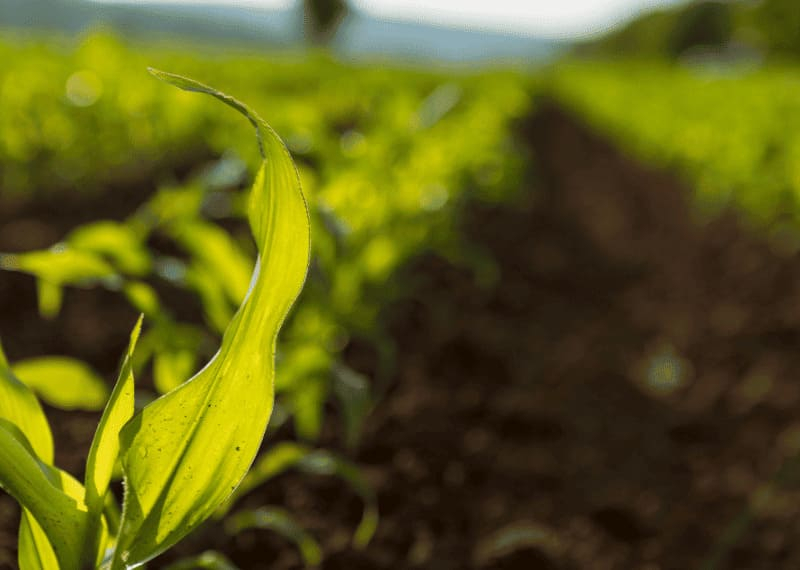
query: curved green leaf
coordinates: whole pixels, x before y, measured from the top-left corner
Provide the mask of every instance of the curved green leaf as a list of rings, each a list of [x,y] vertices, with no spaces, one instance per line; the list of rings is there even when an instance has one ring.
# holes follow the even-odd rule
[[[1,344],[0,345],[0,417],[14,425],[27,436],[27,441],[37,456],[49,464],[53,459],[53,440],[49,425],[42,409],[31,389],[15,377],[9,365]],[[21,570],[59,570],[58,561],[46,534],[28,509],[23,508],[19,531],[18,561]],[[5,477],[0,473],[0,479]]]
[[[255,180],[250,196],[249,221],[260,254],[247,297],[226,329],[219,352],[196,376],[176,389],[148,405],[123,428],[121,435],[121,456],[126,485],[122,519],[112,569],[136,567],[160,554],[209,517],[238,485],[252,463],[260,445],[273,405],[274,350],[277,332],[302,287],[308,266],[310,245],[308,213],[295,168],[287,150],[275,133],[245,106],[227,96],[185,78],[154,72],[158,76],[182,88],[209,93],[241,111],[256,125],[265,160]]]
[[[23,509],[19,528],[18,551],[18,561],[20,570],[60,570],[58,560],[45,532],[27,509]]]
[[[162,394],[166,393],[174,389],[187,379],[195,368],[197,359],[197,355],[195,351],[187,349],[178,349],[170,351],[161,351],[156,353],[154,357],[153,364],[154,383],[158,392]]]
[[[143,316],[140,316],[131,333],[128,347],[123,360],[116,384],[109,399],[95,433],[86,464],[85,486],[86,490],[86,503],[89,511],[90,523],[86,537],[87,541],[93,541],[99,538],[97,531],[101,524],[103,511],[106,503],[105,499],[119,453],[119,434],[124,424],[128,422],[134,413],[134,378],[132,366],[133,355],[141,329]],[[103,545],[90,543],[86,545],[89,550],[97,549]]]
[[[27,509],[46,535],[62,569],[71,568],[80,569],[84,564],[83,546],[87,523],[87,512],[82,500],[83,490],[80,484],[63,472],[47,465],[38,459],[31,445],[17,426],[5,419],[0,419],[0,486]]]
[[[42,409],[33,392],[13,374],[0,342],[0,418],[8,420],[19,428],[26,436],[39,458],[48,464],[53,462],[53,440],[49,425]]]
[[[253,263],[230,235],[217,225],[200,220],[193,220],[174,224],[169,233],[192,257],[193,262],[202,268],[206,278],[218,281],[228,300],[235,305],[240,304],[248,289]]]
[[[49,249],[16,254],[0,254],[0,269],[28,273],[37,277],[37,288],[40,314],[46,318],[51,318],[57,315],[60,309],[63,295],[62,286],[67,285],[90,285],[100,281],[112,282],[120,278],[112,266],[96,253],[74,249],[60,242]]]
[[[116,273],[112,266],[95,253],[71,248],[63,244],[58,244],[49,249],[34,251],[18,254],[10,254],[0,255],[0,268],[8,270],[26,272],[34,275],[45,281],[56,285],[69,284],[79,284],[114,277]]]
[[[108,397],[108,389],[104,381],[84,362],[69,357],[57,356],[48,356],[17,361],[11,369],[19,379],[37,393],[48,404],[65,410],[80,409],[95,411],[102,409]]]
[[[131,227],[119,222],[107,220],[84,225],[71,232],[66,241],[73,249],[97,254],[110,261],[123,272],[132,275],[144,275],[149,272],[151,265],[150,255],[141,237],[136,234]]]
[[[57,316],[61,309],[63,298],[63,288],[61,285],[52,283],[41,279],[37,279],[37,285],[38,307],[40,315],[46,319],[51,319]]]

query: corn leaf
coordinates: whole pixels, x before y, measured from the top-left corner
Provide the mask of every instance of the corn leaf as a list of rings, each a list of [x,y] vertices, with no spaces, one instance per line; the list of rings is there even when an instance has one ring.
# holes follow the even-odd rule
[[[42,279],[37,279],[38,310],[41,316],[46,319],[51,319],[57,316],[61,309],[63,298],[63,286],[51,283]]]
[[[53,442],[49,425],[38,401],[32,391],[13,374],[0,344],[0,417],[14,424],[23,432],[27,434],[28,441],[37,455],[46,462],[53,462]],[[21,570],[58,570],[58,560],[45,532],[27,509],[23,508],[19,531],[18,561]]]
[[[108,389],[104,381],[84,362],[69,357],[51,356],[17,361],[12,368],[15,376],[37,393],[45,402],[56,407],[67,410],[80,409],[93,411],[102,409],[108,397]]]
[[[151,265],[150,255],[141,238],[127,225],[114,221],[100,221],[84,225],[71,232],[66,241],[74,249],[96,254],[108,260],[124,273],[141,276],[149,272]]]
[[[128,347],[121,366],[117,381],[98,425],[87,460],[85,481],[86,495],[86,502],[90,515],[90,527],[87,533],[87,540],[95,540],[106,501],[105,498],[119,452],[119,434],[122,427],[134,415],[134,379],[132,367],[133,354],[141,329],[143,316],[140,316],[131,333]],[[92,545],[95,549],[101,545]]]
[[[308,267],[310,247],[308,213],[292,160],[280,139],[261,119],[239,102],[208,87],[179,76],[153,71],[154,75],[184,89],[208,93],[244,113],[256,127],[264,161],[251,188],[248,216],[259,254],[247,296],[224,333],[220,350],[203,370],[171,392],[148,405],[123,428],[121,435],[121,457],[126,486],[122,519],[112,569],[133,568],[157,556],[208,518],[238,485],[252,463],[259,448],[273,405],[274,350],[277,332],[302,287]]]
[[[13,374],[6,357],[1,344],[0,345],[0,418],[7,420],[17,426],[26,436],[39,458],[50,464],[53,460],[53,440],[49,425],[42,409],[33,392]]]
[[[200,266],[208,279],[213,279],[219,282],[228,300],[235,305],[240,304],[247,291],[253,264],[251,259],[247,256],[229,234],[217,225],[199,220],[195,220],[175,224],[170,233],[192,257],[193,261]]]
[[[49,249],[17,254],[7,254],[0,257],[0,268],[8,270],[19,271],[32,274],[47,282],[54,284],[77,284],[88,283],[98,280],[114,277],[116,273],[111,265],[104,260],[97,254],[68,247],[61,243]]]
[[[67,474],[42,462],[25,436],[16,425],[5,419],[0,419],[0,487],[10,494],[30,513],[46,535],[62,569],[83,567],[85,561],[83,552],[84,538],[87,526],[87,511],[82,499],[83,488]]]
[[[187,349],[177,349],[168,351],[160,351],[155,354],[153,364],[154,385],[159,393],[164,394],[174,389],[187,379],[191,373],[195,368],[197,356],[195,351]]]
[[[18,561],[20,570],[60,570],[58,560],[45,532],[27,509],[23,509],[19,530],[18,549]]]
[[[112,282],[120,278],[112,266],[96,253],[71,248],[61,242],[46,250],[41,250],[18,254],[0,254],[0,269],[28,273],[37,277],[37,284],[40,315],[46,318],[52,318],[58,314],[61,306],[63,294],[62,287],[66,285],[91,285],[101,281]]]

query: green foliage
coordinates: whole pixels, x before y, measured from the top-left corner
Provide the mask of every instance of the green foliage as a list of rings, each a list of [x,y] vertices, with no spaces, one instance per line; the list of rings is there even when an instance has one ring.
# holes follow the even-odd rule
[[[785,57],[797,58],[800,54],[800,12],[796,3],[792,0],[764,0],[755,6],[752,11],[752,22],[758,33],[757,40],[769,54]]]
[[[261,255],[248,295],[226,330],[220,350],[208,365],[188,382],[144,408],[122,431],[120,455],[126,482],[126,494],[112,570],[142,563],[174,544],[214,512],[240,482],[250,466],[260,446],[272,408],[275,340],[280,326],[304,283],[310,248],[306,207],[292,160],[277,135],[260,118],[242,104],[214,90],[181,77],[153,71],[156,76],[184,89],[210,94],[242,112],[256,127],[264,160],[250,193],[249,222]]]
[[[159,77],[182,88],[210,94],[245,114],[256,128],[264,160],[250,192],[247,215],[260,255],[244,300],[226,328],[217,354],[199,374],[134,414],[133,356],[141,328],[141,318],[134,328],[116,385],[101,418],[87,461],[85,487],[53,466],[52,440],[45,417],[30,389],[17,378],[0,350],[0,458],[0,485],[22,505],[24,512],[20,530],[19,565],[24,570],[79,569],[99,567],[118,570],[137,567],[169,548],[212,514],[235,489],[251,465],[260,446],[272,410],[275,341],[281,325],[304,283],[310,251],[308,215],[297,172],[286,148],[271,128],[242,104],[228,96],[186,78],[153,71]],[[130,236],[126,226],[94,226],[79,235],[77,254],[96,255],[113,254],[121,236]],[[25,255],[12,268],[31,271],[40,278],[61,283],[98,276],[93,272],[63,264],[54,269],[34,254]],[[50,359],[24,363],[19,368],[33,385],[52,387],[44,376],[76,371],[75,362]],[[122,466],[126,486],[120,522],[108,515],[108,487],[118,458]],[[88,373],[80,368],[79,379],[86,382]]]
[[[260,108],[281,110],[274,119],[299,162],[315,237],[311,278],[277,349],[282,365],[275,384],[302,438],[313,442],[320,430],[324,403],[333,396],[341,402],[349,447],[357,443],[359,426],[371,407],[370,383],[366,378],[343,380],[339,355],[352,335],[374,338],[383,352],[391,352],[375,329],[377,313],[395,293],[392,275],[407,259],[425,249],[455,252],[457,213],[466,193],[497,201],[506,197],[522,165],[511,150],[510,124],[529,107],[528,80],[514,73],[455,74],[345,66],[322,57],[226,58],[223,65],[209,66],[180,51],[162,51],[145,54],[160,62],[230,85]],[[245,221],[247,192],[240,190],[246,165],[256,170],[261,162],[241,129],[231,124],[216,106],[132,76],[129,72],[146,57],[108,36],[95,35],[63,54],[25,44],[0,46],[15,57],[8,68],[0,66],[0,77],[14,78],[17,58],[28,58],[25,74],[39,68],[51,70],[29,86],[29,96],[8,99],[13,113],[39,115],[36,100],[58,98],[42,106],[71,129],[70,158],[83,172],[78,190],[88,194],[118,173],[129,172],[143,156],[174,156],[173,148],[190,152],[200,144],[223,156],[217,163],[183,181],[164,184],[126,220],[99,222],[77,229],[47,250],[0,256],[0,267],[33,273],[38,279],[41,313],[51,317],[59,312],[63,287],[105,287],[122,293],[153,325],[142,337],[134,368],[144,374],[151,365],[157,389],[163,393],[174,388],[210,356],[246,292],[256,253],[248,235],[229,231],[231,225]],[[177,321],[157,292],[162,281],[194,293],[202,303],[206,327]],[[102,95],[78,111],[62,99],[63,83],[76,69],[101,79]],[[51,182],[63,168],[62,156],[36,152],[41,179],[30,180],[39,195],[59,194]],[[1,146],[17,132],[10,127],[4,131],[0,117],[0,173],[30,172],[29,163],[3,155]],[[106,168],[104,154],[114,148],[126,151],[113,159],[121,166]],[[21,193],[31,189],[26,185],[8,182],[4,188]],[[98,140],[114,139],[109,148],[95,149]],[[166,254],[152,243],[170,245]],[[148,134],[133,137],[131,128]],[[30,141],[39,150],[44,141]]]
[[[514,73],[457,74],[345,66],[322,56],[219,57],[219,66],[184,50],[133,49],[106,35],[91,35],[74,47],[0,42],[8,63],[0,67],[0,86],[26,79],[25,87],[2,97],[8,113],[0,118],[0,186],[21,203],[44,199],[90,199],[100,187],[142,187],[141,204],[127,219],[83,225],[46,250],[0,255],[0,268],[28,272],[37,278],[41,313],[50,317],[59,313],[64,287],[102,287],[121,293],[149,324],[126,359],[94,443],[87,480],[88,526],[96,531],[99,519],[119,541],[115,565],[134,563],[165,549],[215,508],[253,459],[258,445],[238,439],[267,425],[272,392],[269,332],[281,315],[266,316],[264,334],[241,337],[251,324],[253,296],[279,295],[280,281],[251,281],[266,270],[258,251],[289,251],[256,231],[264,221],[251,219],[253,197],[276,184],[274,165],[289,159],[273,132],[238,101],[176,76],[163,77],[187,89],[209,93],[244,113],[258,132],[262,152],[272,159],[266,169],[255,145],[242,143],[247,125],[233,126],[217,104],[164,86],[130,72],[150,60],[228,86],[259,108],[278,110],[273,122],[298,160],[299,171],[284,172],[283,183],[295,185],[299,176],[309,197],[310,224],[315,236],[309,280],[275,350],[279,365],[274,387],[300,438],[311,442],[319,436],[326,400],[336,397],[349,449],[357,445],[360,428],[374,403],[373,380],[344,366],[340,355],[352,336],[374,339],[381,355],[393,353],[390,344],[375,325],[379,310],[395,295],[394,274],[410,257],[430,248],[449,253],[456,251],[459,204],[468,196],[497,201],[508,197],[522,165],[512,150],[510,125],[529,108],[528,80]],[[304,459],[292,465],[307,472],[344,478],[364,500],[366,508],[354,542],[366,545],[377,523],[375,497],[356,466],[337,456],[302,446]],[[238,413],[230,439],[219,435],[211,452],[228,452],[237,460],[215,474],[185,470],[174,463],[179,458],[213,463],[199,441],[234,408]],[[119,454],[129,490],[122,522],[101,500],[109,472],[119,471]],[[222,158],[180,181],[169,179],[148,196],[147,184],[165,164],[195,163],[213,153]],[[183,322],[172,313],[165,286],[196,295],[202,306],[204,324]],[[130,393],[134,371],[139,378],[151,372],[156,388],[166,396],[134,415]],[[234,347],[265,345],[264,360],[250,362]],[[202,407],[207,389],[221,399],[218,408]],[[244,399],[242,385],[256,380],[261,386]],[[251,191],[246,186],[247,170],[260,172]],[[29,546],[37,535],[35,528],[20,534]],[[286,531],[282,517],[265,518]],[[112,444],[122,432],[122,446],[117,451]],[[209,357],[210,364],[186,382]],[[242,229],[251,225],[256,242]],[[27,121],[23,128],[7,116]]]
[[[103,380],[85,363],[71,358],[51,356],[24,360],[15,362],[13,369],[14,374],[49,404],[64,409],[102,410],[108,397],[108,390]]]
[[[681,171],[692,183],[698,208],[710,214],[725,208],[735,208],[752,224],[769,230],[789,245],[794,241],[798,222],[800,190],[800,144],[794,124],[800,116],[800,101],[797,96],[798,69],[790,67],[732,70],[726,72],[624,61],[587,64],[577,63],[561,65],[553,77],[555,89],[562,99],[583,113],[600,129],[610,133],[640,158]]]
[[[671,8],[649,11],[598,39],[590,40],[579,47],[579,52],[596,55],[675,59],[699,49],[710,48],[718,51],[732,42],[741,32],[742,10],[736,3],[723,0],[702,0],[694,2],[687,2]]]

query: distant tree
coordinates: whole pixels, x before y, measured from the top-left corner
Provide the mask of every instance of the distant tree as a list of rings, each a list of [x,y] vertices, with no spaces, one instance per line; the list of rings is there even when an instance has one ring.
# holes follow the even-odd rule
[[[331,40],[348,10],[347,0],[304,0],[304,10],[303,12],[305,33],[308,40],[316,44],[326,43]]]
[[[760,32],[760,42],[768,53],[775,55],[794,57],[800,56],[800,2],[796,0],[764,0],[755,7],[754,17],[755,23]]]
[[[671,56],[679,56],[693,49],[702,47],[715,48],[722,48],[731,41],[734,32],[732,8],[731,3],[714,0],[698,2],[691,4],[679,12],[668,41],[668,49]]]
[[[736,30],[736,19],[739,3],[734,1],[710,0],[701,0],[687,4],[646,13],[601,38],[589,41],[579,46],[578,53],[617,55],[633,55],[641,57],[652,57],[672,59],[678,58],[695,48],[723,48],[733,40]],[[799,4],[800,0],[788,0]]]

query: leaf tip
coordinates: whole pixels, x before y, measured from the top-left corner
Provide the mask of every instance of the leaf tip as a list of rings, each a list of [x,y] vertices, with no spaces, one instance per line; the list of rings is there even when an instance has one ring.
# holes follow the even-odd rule
[[[130,337],[130,345],[131,349],[130,352],[132,352],[133,348],[137,343],[139,338],[143,322],[144,317],[144,313],[140,313],[140,314],[132,330]]]

